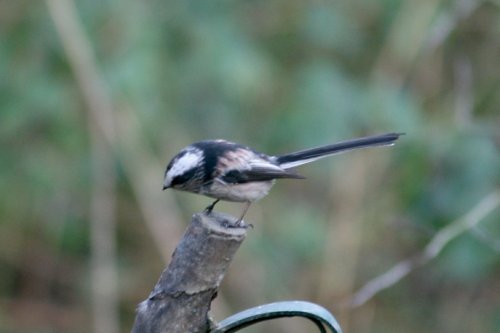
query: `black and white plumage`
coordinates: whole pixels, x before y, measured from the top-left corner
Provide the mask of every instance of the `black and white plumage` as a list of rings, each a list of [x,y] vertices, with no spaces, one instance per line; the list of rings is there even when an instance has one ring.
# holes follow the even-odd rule
[[[170,162],[166,168],[163,185],[163,190],[170,188],[205,195],[216,199],[216,201],[206,209],[207,213],[211,211],[219,200],[247,203],[238,223],[241,223],[242,219],[251,203],[260,199],[268,194],[276,179],[285,178],[299,179],[304,178],[289,169],[320,159],[328,156],[359,148],[378,146],[391,146],[399,137],[401,133],[387,133],[387,134],[365,137],[346,141],[278,156],[272,156],[257,152],[246,146],[223,140],[208,140],[195,143],[182,149]]]

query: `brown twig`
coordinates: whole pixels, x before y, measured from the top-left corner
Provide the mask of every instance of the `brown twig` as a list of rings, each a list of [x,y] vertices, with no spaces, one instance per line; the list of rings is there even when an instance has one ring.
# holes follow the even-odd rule
[[[119,332],[117,273],[115,265],[116,261],[115,220],[116,193],[115,192],[116,176],[113,159],[112,148],[116,138],[112,104],[106,92],[105,85],[98,74],[90,43],[87,39],[78,18],[74,4],[71,0],[47,0],[48,7],[75,75],[80,86],[88,106],[88,119],[91,144],[91,156],[93,164],[93,170],[90,215],[92,285],[92,306],[94,322],[94,332],[110,333]]]
[[[408,259],[401,261],[383,274],[371,280],[367,283],[354,294],[347,303],[351,307],[355,307],[363,305],[381,291],[394,285],[415,269],[427,263],[438,256],[446,245],[455,238],[479,224],[484,218],[500,205],[500,191],[494,191],[485,197],[473,208],[465,215],[450,224],[439,231],[422,251],[416,255]]]

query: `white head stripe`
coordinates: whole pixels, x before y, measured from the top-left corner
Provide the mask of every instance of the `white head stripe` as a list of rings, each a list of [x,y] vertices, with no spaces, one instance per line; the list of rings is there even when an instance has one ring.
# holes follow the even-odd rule
[[[172,178],[182,174],[198,165],[203,156],[202,151],[197,149],[193,149],[188,151],[182,156],[173,163],[172,167],[167,174]]]

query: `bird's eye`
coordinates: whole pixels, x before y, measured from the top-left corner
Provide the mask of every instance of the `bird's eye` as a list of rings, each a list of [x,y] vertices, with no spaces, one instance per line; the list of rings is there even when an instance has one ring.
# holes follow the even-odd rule
[[[176,176],[172,179],[171,186],[174,186],[186,183],[194,177],[196,170],[197,169],[193,168],[184,173],[180,175]]]

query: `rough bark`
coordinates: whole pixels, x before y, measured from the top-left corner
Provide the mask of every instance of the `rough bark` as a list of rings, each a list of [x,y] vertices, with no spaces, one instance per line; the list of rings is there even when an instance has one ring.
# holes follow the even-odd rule
[[[208,313],[211,301],[215,298],[218,288],[233,257],[246,236],[246,229],[229,227],[236,222],[234,217],[214,212],[209,215],[203,214],[194,214],[191,223],[173,254],[171,262],[163,272],[148,299],[139,304],[132,333],[153,333],[164,332],[175,333],[198,332],[207,332],[209,328]]]

